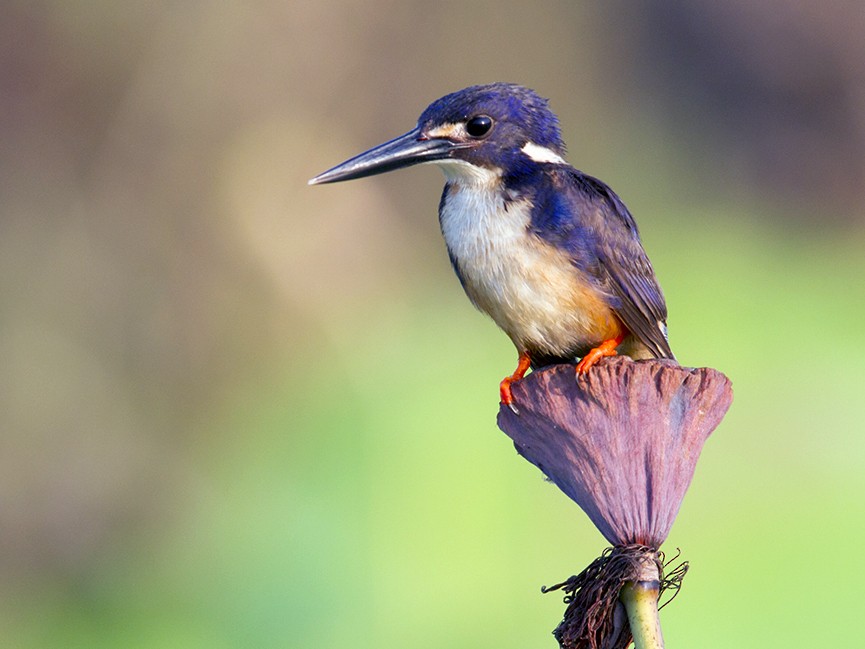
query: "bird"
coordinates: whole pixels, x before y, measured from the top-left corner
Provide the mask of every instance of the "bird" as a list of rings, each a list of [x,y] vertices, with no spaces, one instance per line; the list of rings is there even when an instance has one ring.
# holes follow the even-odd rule
[[[587,374],[600,359],[620,353],[635,358],[675,359],[668,340],[666,303],[652,265],[644,249],[635,220],[619,196],[606,184],[568,164],[558,118],[549,106],[549,101],[530,89],[517,84],[500,82],[468,87],[435,100],[421,114],[413,130],[351,158],[309,180],[310,186],[350,180],[423,164],[434,164],[444,172],[445,184],[439,205],[439,222],[451,263],[468,298],[506,333],[518,351],[517,368],[498,385],[501,403],[517,411],[511,387],[529,371],[559,363],[575,363],[577,377]]]

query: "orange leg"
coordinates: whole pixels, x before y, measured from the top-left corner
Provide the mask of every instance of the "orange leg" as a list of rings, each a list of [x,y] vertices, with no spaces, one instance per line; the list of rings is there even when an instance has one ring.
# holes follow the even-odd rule
[[[590,350],[580,361],[576,367],[577,374],[584,374],[603,357],[617,355],[616,349],[622,342],[627,334],[623,333],[615,338],[606,340],[596,347]]]
[[[500,395],[502,404],[512,407],[513,401],[513,397],[511,391],[511,384],[523,378],[531,365],[531,361],[529,355],[525,352],[520,352],[519,355],[518,365],[513,374],[503,379],[500,384]]]

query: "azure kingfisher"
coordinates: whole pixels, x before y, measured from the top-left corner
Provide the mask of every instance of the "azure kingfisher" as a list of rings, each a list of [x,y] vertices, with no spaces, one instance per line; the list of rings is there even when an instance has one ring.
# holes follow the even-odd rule
[[[667,337],[665,301],[652,266],[642,246],[635,220],[617,194],[605,183],[567,164],[558,122],[547,101],[531,90],[515,84],[496,83],[469,87],[436,100],[421,115],[415,129],[352,158],[308,181],[312,185],[355,179],[423,163],[435,164],[443,170],[446,182],[439,206],[440,224],[452,265],[469,299],[511,338],[519,354],[518,367],[500,383],[501,402],[514,408],[510,386],[532,368],[580,359],[576,367],[577,376],[586,372],[603,357],[622,353],[635,358],[674,358]]]

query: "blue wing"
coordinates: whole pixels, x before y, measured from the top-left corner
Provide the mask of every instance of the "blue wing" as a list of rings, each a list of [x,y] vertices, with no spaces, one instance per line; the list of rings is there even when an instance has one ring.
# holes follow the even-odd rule
[[[603,182],[569,167],[560,166],[545,173],[547,182],[538,187],[532,218],[532,227],[536,234],[551,243],[569,250],[573,265],[596,281],[609,296],[612,309],[628,329],[658,358],[673,358],[666,334],[667,311],[665,301],[651,264],[642,246],[635,221],[619,197]]]

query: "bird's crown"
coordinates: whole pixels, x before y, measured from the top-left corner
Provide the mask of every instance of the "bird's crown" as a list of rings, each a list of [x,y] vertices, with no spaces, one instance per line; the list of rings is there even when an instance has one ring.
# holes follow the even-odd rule
[[[418,122],[419,126],[427,129],[446,124],[466,123],[474,117],[489,117],[493,122],[490,133],[501,123],[512,133],[518,131],[524,138],[539,146],[547,147],[561,154],[564,150],[557,117],[550,109],[547,101],[532,90],[516,84],[500,83],[472,86],[447,95],[433,102],[421,115]]]

